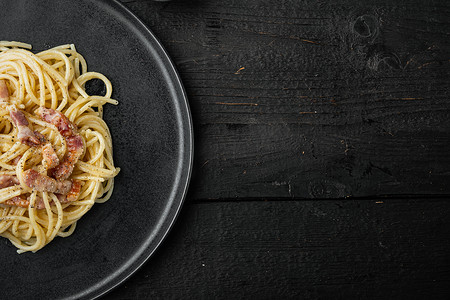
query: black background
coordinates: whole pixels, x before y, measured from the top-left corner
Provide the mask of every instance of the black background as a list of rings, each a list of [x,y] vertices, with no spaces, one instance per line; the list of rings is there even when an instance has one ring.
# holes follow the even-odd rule
[[[402,298],[443,299],[450,295],[450,220],[450,186],[450,122],[449,118],[450,100],[450,1],[385,1],[207,0],[158,2],[142,0],[123,2],[155,33],[174,60],[186,88],[193,115],[195,134],[194,172],[186,202],[179,218],[167,239],[150,260],[126,282],[105,297],[111,299],[175,298]]]

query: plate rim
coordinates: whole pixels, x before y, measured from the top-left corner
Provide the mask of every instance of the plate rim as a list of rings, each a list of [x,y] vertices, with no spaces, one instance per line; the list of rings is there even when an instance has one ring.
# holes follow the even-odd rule
[[[91,288],[85,292],[81,292],[70,296],[70,299],[97,299],[109,293],[125,282],[143,266],[155,253],[166,239],[168,235],[173,228],[179,216],[185,201],[192,176],[194,156],[194,135],[192,115],[186,91],[179,73],[175,67],[175,63],[171,58],[165,48],[156,36],[146,24],[135,14],[131,10],[118,0],[91,0],[89,1],[99,2],[108,6],[116,12],[124,16],[127,20],[137,27],[138,31],[146,35],[150,35],[157,49],[161,51],[161,58],[167,62],[164,65],[166,69],[173,73],[173,86],[178,88],[179,99],[184,101],[178,101],[183,108],[186,112],[185,119],[186,125],[185,132],[189,133],[188,137],[183,137],[184,144],[182,152],[186,152],[187,158],[184,162],[183,167],[188,170],[181,172],[182,175],[180,180],[182,184],[178,188],[178,193],[181,194],[172,218],[165,221],[169,223],[163,231],[159,233],[161,236],[155,246],[151,250],[148,248],[133,261],[130,264],[126,269],[109,280]]]

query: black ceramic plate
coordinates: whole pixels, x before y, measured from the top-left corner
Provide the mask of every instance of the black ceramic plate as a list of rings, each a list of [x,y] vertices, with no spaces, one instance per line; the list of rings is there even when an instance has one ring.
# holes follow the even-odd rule
[[[17,0],[0,2],[0,40],[13,40],[31,43],[36,51],[63,44],[74,43],[87,60],[89,70],[103,73],[112,81],[114,89],[113,97],[119,100],[119,106],[105,106],[105,117],[113,137],[115,163],[122,169],[116,180],[113,196],[107,203],[95,205],[78,223],[75,233],[67,238],[58,238],[37,253],[16,254],[16,250],[7,239],[0,238],[0,298],[30,299],[93,298],[103,294],[122,282],[146,261],[159,245],[175,220],[183,201],[189,179],[192,161],[192,124],[185,94],[176,72],[166,53],[150,31],[132,14],[118,2],[106,0]]]

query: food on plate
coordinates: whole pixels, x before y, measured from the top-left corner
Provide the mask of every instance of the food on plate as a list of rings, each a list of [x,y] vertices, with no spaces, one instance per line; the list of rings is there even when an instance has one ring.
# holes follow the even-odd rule
[[[0,236],[7,238],[17,247],[19,253],[40,250],[57,236],[66,237],[74,232],[77,222],[94,204],[107,201],[111,196],[114,184],[114,178],[120,171],[114,166],[110,131],[103,118],[103,105],[108,103],[118,105],[118,101],[111,99],[112,89],[111,83],[103,74],[87,71],[87,62],[72,44],[60,46],[37,53],[30,52],[31,45],[19,42],[0,41]],[[104,96],[88,95],[84,85],[91,79],[98,79],[104,82],[107,91]]]

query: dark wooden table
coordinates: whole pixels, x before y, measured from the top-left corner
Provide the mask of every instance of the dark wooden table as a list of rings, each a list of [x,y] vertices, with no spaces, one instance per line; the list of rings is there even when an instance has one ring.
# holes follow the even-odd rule
[[[123,1],[156,34],[175,62],[187,90],[195,127],[195,157],[193,177],[183,210],[168,238],[146,265],[122,285],[107,295],[108,299],[176,298],[196,299],[263,298],[313,298],[444,299],[450,295],[450,1],[389,1],[211,0],[156,2],[148,0],[134,1]]]

